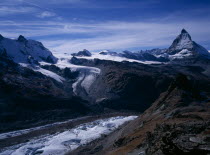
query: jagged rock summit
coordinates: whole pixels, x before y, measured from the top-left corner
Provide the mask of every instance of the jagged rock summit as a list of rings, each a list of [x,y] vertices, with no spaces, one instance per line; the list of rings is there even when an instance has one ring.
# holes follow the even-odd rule
[[[179,56],[187,57],[192,56],[200,56],[205,57],[205,56],[209,57],[209,53],[205,48],[193,41],[189,33],[184,29],[182,29],[181,34],[180,33],[174,41],[173,41],[172,45],[168,48],[167,52],[169,55],[173,55],[180,54],[176,56]]]
[[[190,35],[189,34],[185,29],[182,29],[180,36],[179,34],[178,36],[173,42],[171,46],[169,48],[170,51],[175,52],[173,51],[178,51],[184,49],[192,49],[193,47],[193,42]]]
[[[42,61],[53,63],[57,62],[57,58],[53,56],[52,52],[46,48],[44,47],[42,43],[34,40],[28,40],[23,36],[21,35],[17,38],[19,39],[12,39],[6,38],[1,35],[0,36],[0,52],[1,56],[3,54],[5,55],[12,60],[17,63],[32,63]]]
[[[26,42],[27,40],[24,36],[20,35],[17,40],[21,42]]]

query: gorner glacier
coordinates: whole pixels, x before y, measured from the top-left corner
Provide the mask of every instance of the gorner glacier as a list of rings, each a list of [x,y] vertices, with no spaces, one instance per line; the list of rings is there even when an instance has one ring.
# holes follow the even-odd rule
[[[63,155],[66,153],[74,150],[80,146],[84,145],[96,139],[101,137],[103,135],[107,135],[114,131],[116,129],[121,125],[128,121],[134,120],[138,116],[116,116],[118,117],[114,117],[103,119],[98,120],[88,123],[82,124],[76,127],[66,131],[60,133],[56,133],[52,135],[47,135],[38,137],[30,140],[29,142],[20,144],[6,148],[3,150],[0,149],[0,155],[35,155],[33,154],[40,155]]]

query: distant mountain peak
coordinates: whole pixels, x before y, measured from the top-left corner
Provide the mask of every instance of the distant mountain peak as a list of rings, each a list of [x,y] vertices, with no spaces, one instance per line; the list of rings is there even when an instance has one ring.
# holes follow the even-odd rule
[[[17,40],[21,42],[24,42],[28,40],[24,37],[24,36],[20,35]]]
[[[86,52],[90,52],[86,49],[81,50],[83,51]]]
[[[84,50],[77,52],[79,53],[73,53],[70,55],[75,56],[86,56],[90,57],[92,54],[86,49],[82,49]]]
[[[209,54],[207,50],[205,48],[193,41],[192,40],[190,34],[184,29],[182,29],[181,34],[179,34],[173,42],[172,44],[167,51],[168,54],[172,55],[179,54],[179,56],[184,54],[184,58],[186,56],[195,56],[206,55],[208,56]]]

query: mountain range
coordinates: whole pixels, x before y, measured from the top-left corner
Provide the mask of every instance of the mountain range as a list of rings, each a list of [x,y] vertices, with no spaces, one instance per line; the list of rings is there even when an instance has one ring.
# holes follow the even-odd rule
[[[195,153],[209,153],[209,127],[210,110],[209,106],[210,90],[210,54],[205,48],[193,41],[189,33],[183,29],[168,49],[156,49],[133,52],[129,51],[117,52],[106,50],[97,53],[85,50],[70,54],[53,53],[40,42],[32,40],[27,40],[24,36],[19,36],[18,39],[10,39],[0,36],[0,132],[22,129],[78,117],[102,114],[110,114],[114,112],[133,113],[142,113],[138,118],[106,138],[102,140],[98,140],[91,143],[85,147],[80,147],[73,153],[78,154],[84,154],[84,149],[86,149],[85,154],[140,154],[174,154],[178,153],[182,154],[186,153],[190,154]],[[5,147],[4,143],[0,141],[0,147]]]
[[[171,46],[167,49],[155,49],[142,51],[133,52],[127,51],[119,52],[115,52],[107,50],[102,51],[96,54],[103,55],[108,55],[114,57],[126,58],[129,59],[143,61],[153,61],[162,62],[177,61],[184,58],[189,59],[194,58],[192,59],[201,58],[208,59],[210,58],[209,53],[206,49],[192,40],[190,35],[184,28],[181,32],[173,42]],[[91,57],[92,55],[88,50],[84,50],[77,53],[72,54],[72,56],[87,57]],[[102,58],[104,56],[99,56],[100,59],[100,57]]]

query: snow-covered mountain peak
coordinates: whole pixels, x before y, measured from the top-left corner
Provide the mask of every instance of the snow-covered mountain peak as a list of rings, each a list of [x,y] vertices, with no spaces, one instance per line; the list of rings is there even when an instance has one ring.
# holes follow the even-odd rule
[[[169,54],[174,54],[182,50],[183,49],[192,49],[193,47],[193,42],[190,35],[189,34],[184,28],[181,32],[181,34],[177,36],[177,37],[173,42],[171,46],[169,48]]]
[[[9,58],[18,63],[36,63],[40,61],[50,62],[51,63],[55,63],[57,60],[57,58],[53,56],[51,51],[44,47],[42,43],[34,40],[28,40],[23,36],[21,35],[17,38],[19,39],[11,39],[5,38],[2,36],[1,35],[0,44],[0,54],[4,54],[5,55]]]
[[[179,34],[167,51],[168,54],[171,55],[175,55],[179,53],[180,55],[180,51],[186,50],[190,52],[188,55],[193,56],[209,56],[209,54],[207,50],[205,48],[193,41],[192,40],[192,39],[189,33],[184,29],[182,29],[181,34]]]

